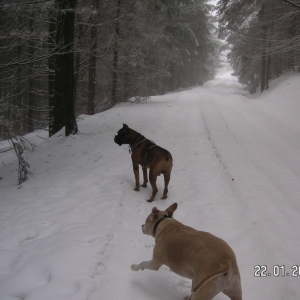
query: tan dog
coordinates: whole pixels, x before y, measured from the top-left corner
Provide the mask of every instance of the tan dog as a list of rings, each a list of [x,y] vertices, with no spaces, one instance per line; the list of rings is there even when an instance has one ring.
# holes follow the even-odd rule
[[[142,262],[137,265],[132,265],[131,269],[135,271],[147,269],[152,270],[157,270],[164,264],[177,274],[187,278],[192,279],[192,300],[209,300],[219,293],[222,292],[232,300],[242,300],[242,294],[239,271],[234,252],[226,242],[219,238],[207,232],[198,231],[190,227],[186,226],[172,218],[173,213],[177,208],[177,203],[173,203],[166,211],[159,211],[155,206],[142,228],[144,234],[151,235],[155,238],[155,244],[152,260]]]
[[[147,173],[147,168],[149,168],[149,177],[150,183],[152,187],[152,195],[148,202],[152,202],[154,199],[158,191],[156,183],[157,177],[163,173],[164,177],[165,185],[163,195],[161,199],[166,199],[168,191],[168,185],[170,180],[171,172],[173,164],[173,160],[170,152],[157,145],[153,142],[147,139],[142,135],[134,130],[130,128],[125,124],[123,124],[123,128],[120,129],[114,139],[115,143],[116,143],[120,146],[123,144],[129,144],[132,154],[131,156],[133,165],[133,170],[135,177],[136,184],[134,190],[138,192],[140,188],[139,173],[139,165],[141,165],[143,170],[143,175],[144,181],[141,187],[146,187],[148,182]]]

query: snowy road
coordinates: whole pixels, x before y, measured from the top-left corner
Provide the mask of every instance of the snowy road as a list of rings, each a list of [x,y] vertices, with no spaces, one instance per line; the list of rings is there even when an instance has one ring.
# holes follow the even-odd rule
[[[81,116],[78,122],[80,133],[73,137],[66,138],[60,134],[41,144],[27,159],[34,168],[34,176],[19,189],[14,187],[13,172],[16,164],[1,156],[5,163],[0,169],[3,179],[0,183],[1,201],[0,226],[0,299],[7,300],[17,299],[36,300],[70,299],[74,300],[139,299],[181,300],[190,293],[190,280],[179,277],[164,266],[157,272],[146,271],[132,272],[129,265],[151,258],[154,239],[141,233],[141,226],[154,205],[162,209],[177,201],[179,205],[174,217],[180,221],[197,229],[210,232],[226,240],[236,253],[241,274],[244,299],[298,299],[300,294],[299,284],[300,276],[292,276],[293,266],[300,264],[300,236],[298,226],[300,210],[300,155],[299,92],[300,76],[296,74],[288,75],[264,95],[247,96],[241,86],[230,75],[226,74],[201,87],[151,98],[146,104],[123,103],[108,111],[91,117]],[[162,193],[163,179],[158,177],[158,195],[152,204],[146,202],[151,192],[150,186],[138,193],[133,191],[134,180],[128,147],[115,145],[113,138],[123,122],[171,152],[174,159],[174,164],[169,189],[169,198],[163,201],[159,199]],[[254,277],[255,266],[267,266],[266,277]],[[276,276],[277,267],[285,266],[286,277]],[[224,295],[219,294],[213,299],[220,300],[229,299]]]

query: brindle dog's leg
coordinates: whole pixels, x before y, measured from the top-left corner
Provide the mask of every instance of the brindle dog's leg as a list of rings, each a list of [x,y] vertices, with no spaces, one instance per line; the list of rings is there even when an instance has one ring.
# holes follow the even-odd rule
[[[149,176],[150,183],[152,187],[152,195],[150,199],[146,201],[148,202],[152,202],[154,199],[158,191],[156,184],[157,176],[158,175],[154,174],[153,170],[150,169]]]
[[[143,177],[144,181],[142,185],[140,186],[144,187],[147,187],[148,178],[147,175],[147,170],[146,166],[142,166],[143,173]]]
[[[140,189],[139,190],[140,185],[139,180],[139,165],[133,165],[133,170],[135,177],[136,185],[134,189],[134,191],[139,191]]]
[[[168,190],[168,186],[170,179],[170,173],[172,172],[167,171],[163,174],[164,176],[164,181],[165,183],[163,195],[161,198],[161,199],[165,199],[167,198]]]

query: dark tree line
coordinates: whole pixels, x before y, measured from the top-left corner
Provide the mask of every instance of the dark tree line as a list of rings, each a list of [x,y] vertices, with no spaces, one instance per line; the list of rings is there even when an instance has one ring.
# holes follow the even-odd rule
[[[205,0],[18,0],[1,0],[0,5],[0,138],[7,138],[3,128],[7,127],[13,136],[19,136],[40,128],[48,128],[50,137],[64,127],[66,135],[77,133],[76,116],[80,114],[95,114],[131,97],[139,100],[151,95],[162,94],[179,88],[198,85],[213,77],[219,65],[218,57],[220,45],[214,35],[214,21],[211,15],[212,6]]]
[[[289,70],[300,71],[300,4],[299,0],[241,0],[237,1],[221,0],[218,3],[218,12],[220,28],[220,38],[227,40],[230,50],[228,57],[239,80],[243,84],[247,86],[249,91],[253,94],[259,87],[261,92],[268,89],[270,79],[280,76],[284,72]]]

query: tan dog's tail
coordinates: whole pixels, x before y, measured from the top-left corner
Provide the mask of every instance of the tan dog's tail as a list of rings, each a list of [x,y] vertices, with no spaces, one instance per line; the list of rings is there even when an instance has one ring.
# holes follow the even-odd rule
[[[192,293],[194,293],[203,286],[211,280],[216,277],[223,274],[227,273],[229,271],[229,267],[227,265],[224,269],[216,272],[211,275],[210,275],[200,282],[192,291]]]

